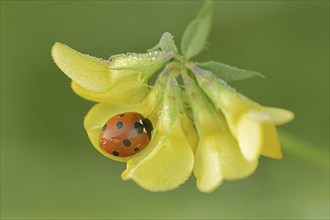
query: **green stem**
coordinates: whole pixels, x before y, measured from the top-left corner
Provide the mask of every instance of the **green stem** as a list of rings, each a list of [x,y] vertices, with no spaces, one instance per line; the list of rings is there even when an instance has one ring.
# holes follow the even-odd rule
[[[324,168],[329,169],[329,151],[325,150],[321,147],[320,146],[316,146],[310,143],[308,143],[283,131],[279,131],[280,138],[282,143],[283,143],[283,149],[288,152],[288,153],[299,157],[303,159],[307,160]]]

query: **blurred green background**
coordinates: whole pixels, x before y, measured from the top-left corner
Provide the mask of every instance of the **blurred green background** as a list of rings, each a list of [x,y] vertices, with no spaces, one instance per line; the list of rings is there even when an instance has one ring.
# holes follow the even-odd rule
[[[143,190],[132,181],[122,182],[120,175],[125,165],[105,158],[92,147],[82,125],[84,116],[93,104],[78,97],[71,91],[70,81],[54,64],[50,55],[50,50],[55,41],[67,44],[81,52],[107,59],[110,55],[127,52],[143,52],[155,45],[164,31],[170,31],[179,45],[182,33],[201,5],[200,1],[15,1],[1,1],[1,218],[59,219],[82,218],[204,218],[287,218],[304,219],[329,218],[329,167],[316,164],[285,150],[285,159],[279,161],[262,158],[258,170],[249,178],[239,181],[225,182],[215,193],[203,194],[196,189],[193,176],[186,184],[175,190],[163,193],[154,193]],[[308,145],[317,151],[322,150],[328,159],[329,151],[329,1],[217,1],[214,23],[207,49],[195,59],[200,61],[212,59],[243,68],[256,70],[266,75],[266,79],[254,79],[234,84],[238,89],[260,103],[271,106],[283,107],[294,111],[296,115],[294,122],[282,127],[281,130],[297,138],[302,143],[290,145],[287,149],[300,151]]]

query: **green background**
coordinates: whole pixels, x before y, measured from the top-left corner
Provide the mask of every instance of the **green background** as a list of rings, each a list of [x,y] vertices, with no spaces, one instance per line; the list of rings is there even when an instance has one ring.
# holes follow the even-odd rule
[[[132,181],[122,181],[120,175],[126,165],[105,158],[92,147],[82,126],[84,116],[93,104],[78,97],[71,91],[70,81],[54,64],[50,55],[50,50],[55,41],[67,44],[81,52],[107,59],[110,55],[127,52],[143,52],[154,46],[164,31],[172,32],[178,45],[185,28],[201,5],[200,1],[58,1],[1,1],[1,218],[63,219],[74,218],[225,218],[325,218],[329,218],[329,57],[329,1],[216,1],[215,19],[206,50],[194,60],[203,61],[212,59],[235,66],[258,71],[266,75],[267,79],[254,79],[234,84],[240,91],[264,105],[282,107],[292,110],[296,115],[296,120],[280,129],[296,138],[300,143],[287,145],[284,159],[279,161],[261,158],[259,167],[253,175],[245,180],[225,182],[215,193],[203,194],[196,189],[193,177],[178,189],[163,193],[154,193],[143,190]],[[297,155],[306,152],[306,147],[324,151],[325,167],[310,161],[316,158],[307,152],[304,158]]]

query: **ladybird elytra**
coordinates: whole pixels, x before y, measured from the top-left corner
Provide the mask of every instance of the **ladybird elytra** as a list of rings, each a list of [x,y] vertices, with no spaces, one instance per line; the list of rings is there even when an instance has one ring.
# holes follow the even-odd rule
[[[120,157],[126,157],[131,156],[141,151],[148,145],[151,138],[151,133],[153,129],[152,123],[149,119],[144,117],[140,114],[136,112],[126,112],[124,113],[118,114],[110,118],[103,126],[100,133],[99,142],[101,148],[108,153]]]

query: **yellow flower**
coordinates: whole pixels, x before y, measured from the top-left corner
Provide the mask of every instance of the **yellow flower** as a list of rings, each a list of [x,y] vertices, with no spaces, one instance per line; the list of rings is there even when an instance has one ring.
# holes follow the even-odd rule
[[[99,102],[105,102],[115,104],[120,104],[139,103],[147,94],[149,90],[147,86],[145,85],[148,79],[170,59],[173,54],[169,52],[168,53],[158,52],[152,52],[145,54],[133,54],[133,53],[118,55],[111,57],[110,60],[104,60],[80,53],[61,43],[55,43],[52,49],[51,53],[54,60],[57,65],[68,77],[72,79],[72,87],[75,92],[82,97],[89,100]]]
[[[98,102],[87,114],[83,123],[89,138],[95,149],[110,159],[126,163],[126,168],[121,175],[124,180],[132,180],[145,189],[152,191],[164,191],[174,189],[186,181],[193,171],[196,179],[198,189],[203,192],[212,192],[225,180],[232,180],[246,177],[254,172],[257,166],[260,155],[276,158],[281,158],[282,154],[276,131],[275,125],[283,124],[293,119],[293,113],[283,109],[264,107],[250,100],[236,91],[210,72],[197,67],[192,63],[188,63],[179,55],[172,52],[163,52],[157,51],[144,54],[135,54],[131,53],[113,56],[108,60],[98,59],[78,52],[61,43],[55,43],[52,49],[52,57],[61,70],[72,80],[72,88],[77,94],[86,99]],[[104,150],[100,145],[100,135],[106,122],[114,116],[126,112],[137,112],[150,120],[154,127],[149,144],[144,149],[133,155],[125,157],[115,156]],[[150,90],[147,84],[150,77],[162,68],[154,85]],[[190,75],[189,69],[194,76]]]
[[[282,159],[282,153],[276,130],[275,125],[281,125],[290,121],[294,118],[294,114],[288,110],[277,108],[262,106],[239,93],[228,85],[222,80],[215,77],[211,72],[201,69],[190,63],[189,67],[195,75],[199,85],[212,101],[216,108],[220,109],[224,115],[229,126],[231,133],[235,137],[244,156],[249,161],[255,161],[262,155],[277,159]]]

